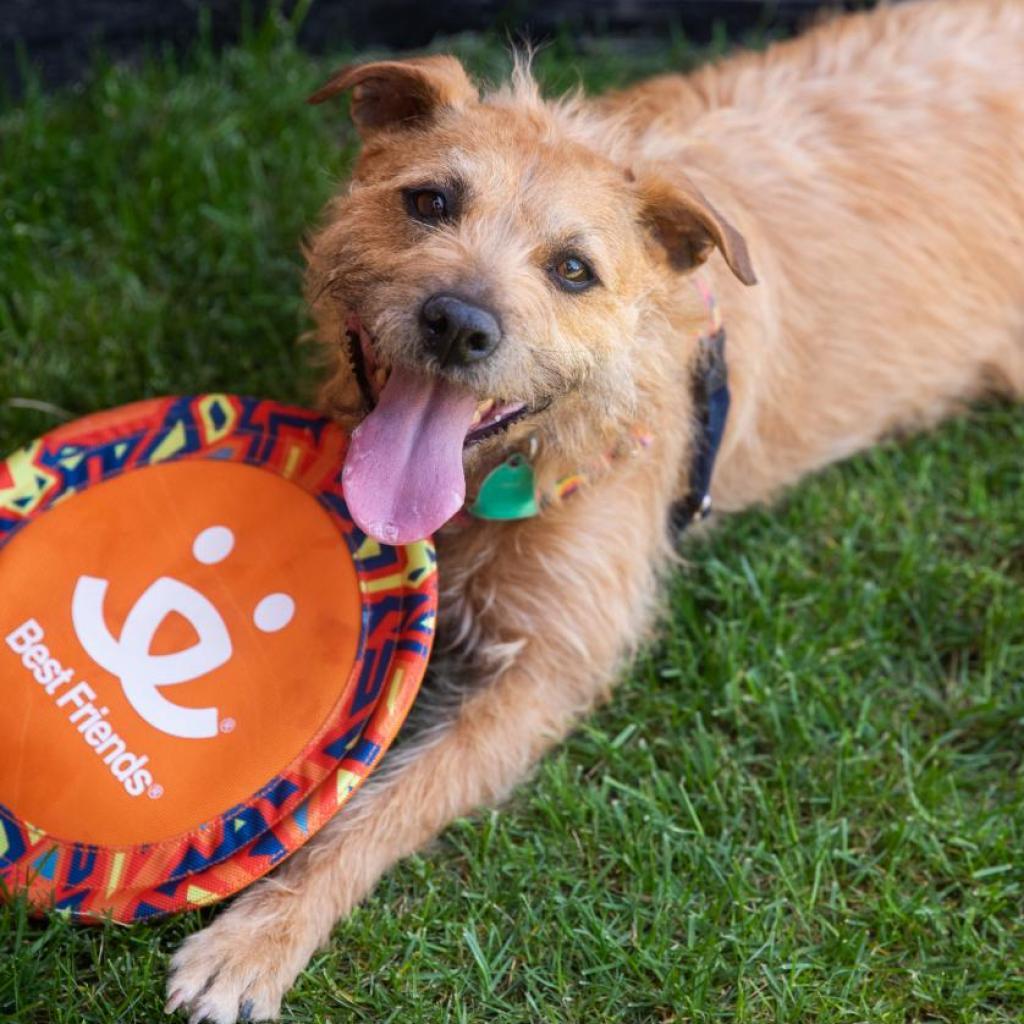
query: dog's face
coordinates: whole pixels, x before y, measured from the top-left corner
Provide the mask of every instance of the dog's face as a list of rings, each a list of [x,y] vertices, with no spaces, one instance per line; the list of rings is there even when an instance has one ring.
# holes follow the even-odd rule
[[[457,60],[438,57],[367,65],[342,71],[312,98],[316,103],[343,89],[353,89],[352,114],[365,143],[349,188],[329,206],[327,224],[311,242],[308,291],[324,340],[339,346],[344,357],[326,395],[331,410],[355,428],[345,472],[346,497],[358,525],[382,541],[403,542],[427,536],[458,511],[465,498],[465,470],[494,463],[530,431],[579,448],[581,436],[607,437],[610,425],[635,419],[643,375],[654,367],[641,327],[649,298],[669,276],[690,270],[718,246],[740,278],[753,280],[743,241],[681,175],[672,180],[618,166],[566,129],[567,117],[522,88],[481,100]]]

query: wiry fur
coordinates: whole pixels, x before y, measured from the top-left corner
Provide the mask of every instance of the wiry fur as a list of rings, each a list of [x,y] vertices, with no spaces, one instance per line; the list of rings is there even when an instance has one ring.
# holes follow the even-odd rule
[[[684,491],[692,436],[688,383],[704,311],[685,278],[713,241],[726,248],[730,223],[745,237],[761,284],[746,289],[716,250],[704,266],[724,312],[734,404],[713,488],[717,508],[729,510],[766,499],[804,475],[895,430],[927,424],[983,392],[1024,393],[1024,5],[1014,0],[934,0],[847,18],[759,54],[745,54],[685,77],[665,76],[598,100],[544,101],[522,65],[510,84],[481,99],[454,62],[417,64],[410,95],[375,94],[381,82],[349,68],[325,92],[356,83],[356,119],[367,140],[350,188],[333,203],[309,249],[309,296],[336,368],[324,390],[324,406],[351,423],[363,414],[341,343],[346,316],[357,309],[389,362],[417,360],[411,319],[430,290],[455,287],[498,308],[507,337],[498,353],[468,383],[483,395],[550,400],[549,407],[466,457],[471,487],[505,450],[535,436],[538,472],[545,481],[594,461],[639,421],[656,436],[650,449],[618,462],[581,492],[534,520],[444,531],[439,539],[444,645],[423,727],[319,836],[182,947],[172,962],[169,1006],[188,1005],[197,1020],[268,1019],[316,947],[397,859],[423,846],[452,819],[505,795],[609,688],[656,615],[657,570],[671,561],[666,510]],[[416,233],[396,199],[396,188],[445,173],[462,175],[473,187],[465,218],[452,230]],[[550,241],[582,224],[589,227],[603,285],[577,297],[557,293],[541,269]],[[730,260],[739,276],[750,277],[735,244]]]

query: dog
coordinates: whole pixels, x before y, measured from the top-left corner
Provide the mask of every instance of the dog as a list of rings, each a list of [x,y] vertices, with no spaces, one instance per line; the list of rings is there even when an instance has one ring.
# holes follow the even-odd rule
[[[319,103],[347,91],[362,148],[350,182],[334,199],[306,249],[308,298],[331,369],[323,389],[323,408],[354,432],[343,477],[349,511],[367,533],[391,544],[436,535],[442,593],[438,651],[408,737],[345,810],[270,878],[251,887],[209,926],[187,939],[171,962],[167,1008],[219,1023],[271,1019],[306,961],[393,863],[427,844],[454,818],[501,799],[600,700],[657,623],[659,583],[683,528],[705,516],[768,501],[799,478],[897,431],[927,426],[979,396],[1024,394],[1024,5],[1014,0],[922,0],[827,22],[801,37],[679,76],[667,75],[600,98],[543,99],[522,60],[506,85],[482,95],[453,56],[381,61],[344,69],[310,99]]]

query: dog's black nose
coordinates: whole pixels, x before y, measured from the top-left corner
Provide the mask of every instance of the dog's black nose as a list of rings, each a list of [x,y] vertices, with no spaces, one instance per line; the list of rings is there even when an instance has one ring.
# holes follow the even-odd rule
[[[484,309],[470,304],[454,296],[439,294],[426,299],[420,313],[423,342],[426,348],[445,367],[465,366],[484,359],[496,349],[501,339],[501,330],[495,317]]]

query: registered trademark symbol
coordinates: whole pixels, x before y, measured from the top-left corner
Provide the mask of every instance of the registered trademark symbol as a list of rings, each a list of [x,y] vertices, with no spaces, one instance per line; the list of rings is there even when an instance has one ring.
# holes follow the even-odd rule
[[[220,720],[219,725],[219,731],[226,734],[233,732],[236,726],[235,718],[227,717]]]
[[[147,795],[152,799],[159,799],[164,794],[164,789],[162,785],[158,784],[153,784],[149,789]]]

